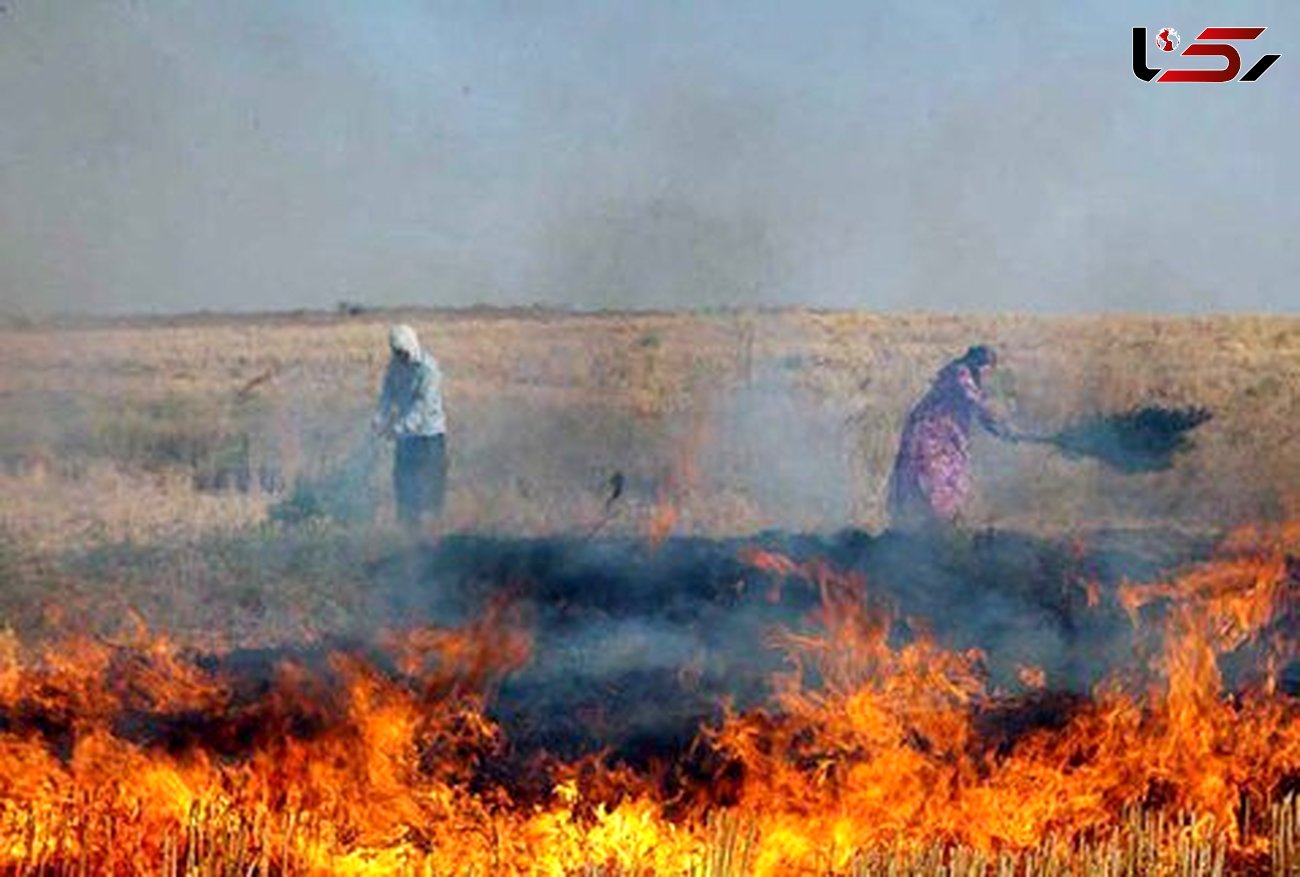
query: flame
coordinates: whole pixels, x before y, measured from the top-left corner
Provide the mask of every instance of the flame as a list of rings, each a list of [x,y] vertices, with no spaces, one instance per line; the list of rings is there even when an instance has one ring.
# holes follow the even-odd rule
[[[658,547],[670,536],[677,524],[679,516],[674,489],[669,484],[659,491],[655,504],[648,519],[646,538],[652,547]]]
[[[699,475],[697,459],[700,449],[710,440],[711,428],[701,414],[697,414],[688,424],[684,433],[674,445],[670,465],[659,486],[646,525],[645,536],[651,547],[657,548],[674,532],[681,517],[683,506],[687,504],[699,481]]]
[[[1033,689],[1044,689],[1047,685],[1047,679],[1045,671],[1042,668],[1034,666],[1022,666],[1017,668],[1017,677],[1025,687]]]
[[[790,662],[764,708],[728,713],[695,743],[711,770],[689,774],[673,764],[635,771],[597,754],[569,763],[542,755],[521,763],[488,709],[500,680],[530,660],[529,618],[504,601],[461,630],[417,628],[385,636],[378,656],[341,650],[318,661],[285,659],[252,694],[170,640],[137,626],[115,642],[78,636],[36,652],[0,640],[0,870],[6,873],[607,874],[847,874],[911,868],[907,873],[1015,873],[1027,854],[1097,874],[1123,860],[1135,874],[1232,866],[1286,870],[1298,862],[1296,804],[1285,796],[1300,776],[1300,727],[1295,700],[1283,693],[1279,670],[1295,659],[1296,574],[1287,554],[1300,544],[1300,528],[1235,534],[1221,555],[1166,582],[1124,584],[1117,596],[1144,637],[1133,668],[1064,706],[1054,720],[1004,733],[989,732],[990,720],[1020,702],[991,686],[980,652],[948,652],[922,631],[902,645],[890,638],[895,619],[860,576],[754,549],[745,555],[756,570],[813,587],[821,597],[811,625],[771,636]],[[1223,657],[1249,656],[1250,671],[1232,688],[1224,682]],[[1025,666],[1021,677],[1033,697],[1051,698],[1042,669]]]

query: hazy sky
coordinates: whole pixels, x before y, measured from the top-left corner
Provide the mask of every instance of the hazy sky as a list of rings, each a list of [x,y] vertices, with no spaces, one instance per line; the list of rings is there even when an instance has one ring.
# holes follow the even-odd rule
[[[67,0],[0,0],[0,292],[5,310],[145,311],[330,307],[342,298],[374,304],[563,303],[587,308],[803,303],[837,307],[1052,310],[1300,311],[1300,3],[1045,3],[543,2]],[[1283,56],[1259,82],[1218,85],[1145,84],[1131,74],[1131,27],[1177,27],[1186,45],[1204,26],[1268,25],[1265,36],[1242,49],[1246,67],[1267,50]]]

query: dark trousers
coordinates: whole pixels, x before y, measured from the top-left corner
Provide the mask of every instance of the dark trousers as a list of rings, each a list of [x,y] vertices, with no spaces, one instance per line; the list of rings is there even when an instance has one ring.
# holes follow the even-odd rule
[[[399,520],[407,525],[417,524],[426,513],[436,517],[443,511],[446,488],[447,463],[445,435],[430,436],[410,436],[398,438],[395,444],[393,479]]]

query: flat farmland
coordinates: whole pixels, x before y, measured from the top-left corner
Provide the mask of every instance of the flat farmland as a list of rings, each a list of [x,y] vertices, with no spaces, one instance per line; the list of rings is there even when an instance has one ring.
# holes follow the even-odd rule
[[[71,328],[7,330],[0,339],[0,396],[5,538],[28,549],[57,551],[101,542],[172,539],[257,523],[300,482],[367,495],[381,524],[389,515],[388,449],[367,439],[365,425],[387,353],[384,327],[397,318],[413,323],[445,369],[453,470],[448,527],[515,534],[643,531],[665,505],[673,507],[673,532],[734,535],[766,529],[815,530],[884,526],[884,489],[902,419],[938,367],[973,343],[993,343],[1004,358],[992,392],[1018,424],[1038,430],[1055,429],[1081,416],[1147,404],[1207,406],[1216,417],[1196,433],[1196,446],[1169,471],[1128,476],[1042,449],[979,442],[972,526],[1061,531],[1145,525],[1221,530],[1240,522],[1293,516],[1300,497],[1300,322],[1289,318],[1203,318],[948,316],[793,311],[707,314],[586,315],[528,311],[420,311],[358,316],[200,317]],[[624,474],[625,495],[606,509],[613,474]]]

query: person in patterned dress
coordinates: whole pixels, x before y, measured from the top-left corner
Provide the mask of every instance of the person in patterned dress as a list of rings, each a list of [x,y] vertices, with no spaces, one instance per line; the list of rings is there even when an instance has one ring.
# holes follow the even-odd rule
[[[978,425],[1001,439],[1015,441],[1020,439],[989,407],[983,387],[984,378],[996,366],[997,358],[993,348],[981,345],[971,348],[961,357],[949,363],[940,370],[927,393],[911,410],[902,433],[889,487],[888,506],[893,526],[906,528],[942,523],[952,524],[958,519],[969,496],[971,487],[970,439],[973,426]]]

